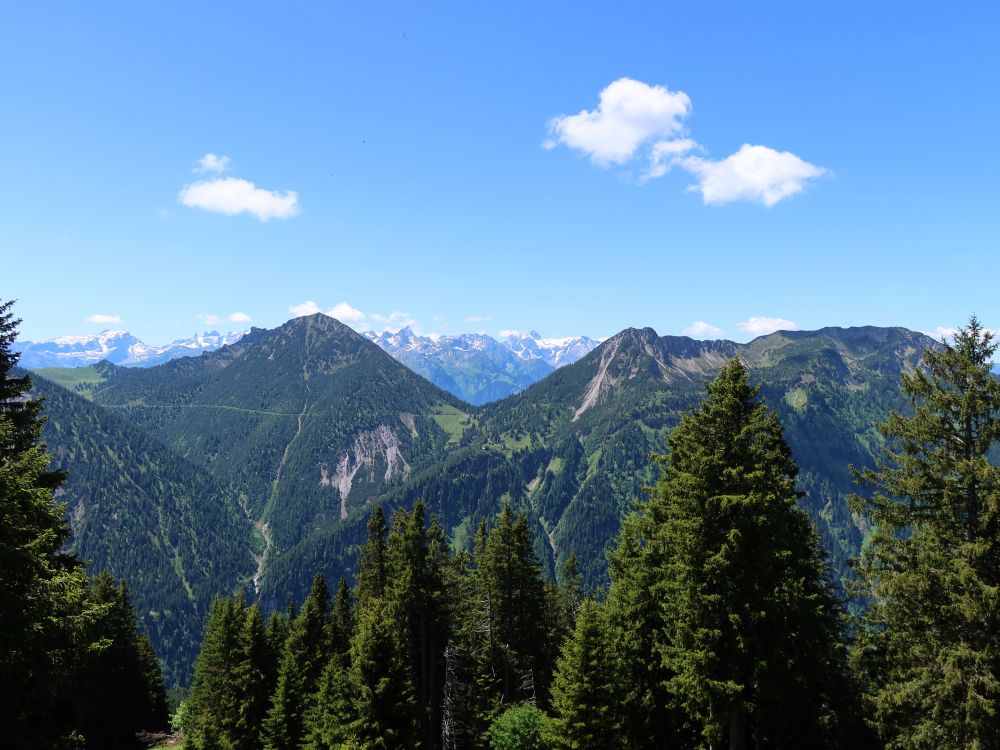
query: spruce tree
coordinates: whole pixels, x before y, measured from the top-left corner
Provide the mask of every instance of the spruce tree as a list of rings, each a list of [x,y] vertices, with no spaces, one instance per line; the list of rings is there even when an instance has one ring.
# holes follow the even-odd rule
[[[351,637],[354,629],[354,607],[353,596],[345,578],[341,576],[330,615],[330,644],[332,653],[346,655],[349,650]]]
[[[359,612],[357,626],[351,646],[350,684],[353,695],[353,714],[355,719],[349,731],[363,747],[390,750],[406,750],[421,747],[419,713],[407,664],[405,650],[391,609],[379,600],[373,600]]]
[[[307,716],[310,711],[322,670],[330,658],[328,614],[329,594],[322,573],[314,577],[312,588],[291,628],[285,644],[276,686],[263,728],[264,746],[267,750],[296,750],[305,737]]]
[[[616,682],[608,677],[614,673],[608,631],[605,623],[603,607],[591,599],[581,605],[574,630],[562,647],[552,688],[552,710],[554,717],[551,723],[550,738],[553,747],[569,750],[611,750],[617,747],[625,747],[620,724],[622,700],[616,693]]]
[[[147,637],[138,632],[138,626],[125,583],[116,584],[109,574],[102,572],[95,577],[92,586],[92,596],[97,604],[102,605],[100,618],[93,624],[93,638],[104,643],[101,649],[90,653],[84,665],[83,683],[80,687],[80,714],[78,725],[86,740],[87,747],[97,749],[134,748],[138,746],[137,731],[158,732],[167,730],[168,720],[165,690],[158,664]]]
[[[233,747],[240,733],[239,724],[247,686],[242,682],[241,667],[245,659],[243,632],[247,615],[244,601],[241,595],[237,599],[220,597],[215,599],[206,622],[201,648],[195,662],[192,688],[187,704],[187,717],[184,733],[187,741],[196,749],[219,741]]]
[[[355,717],[352,693],[347,670],[344,665],[345,657],[341,654],[334,654],[321,674],[316,699],[312,704],[307,720],[306,740],[303,746],[306,750],[339,750],[346,743],[355,738],[353,724]]]
[[[872,532],[857,566],[869,607],[861,625],[859,659],[869,678],[867,696],[874,713],[874,725],[889,748],[996,748],[1000,731],[1000,523],[1000,469],[989,460],[1000,434],[1000,385],[992,372],[992,359],[997,347],[992,334],[974,317],[950,342],[924,353],[922,367],[902,376],[902,390],[911,403],[912,415],[892,413],[881,428],[886,440],[884,455],[875,468],[858,472],[859,478],[875,488],[871,498],[852,497],[852,508],[866,520]]]
[[[262,746],[261,729],[270,704],[270,698],[274,685],[270,671],[274,659],[259,605],[255,602],[247,611],[240,637],[240,660],[236,667],[236,677],[244,692],[239,704],[239,712],[233,739],[234,750],[257,750]]]
[[[399,628],[399,633],[420,713],[425,747],[435,747],[440,735],[442,692],[444,673],[444,653],[450,630],[450,607],[445,586],[445,568],[448,563],[448,550],[441,527],[434,521],[429,530],[426,524],[424,503],[418,501],[411,512],[401,509],[394,515],[392,531],[387,540],[386,568],[388,579],[384,599]]]
[[[476,549],[474,578],[475,602],[469,615],[474,619],[464,627],[474,640],[470,648],[475,678],[473,693],[479,705],[477,712],[478,730],[483,739],[495,718],[513,703],[530,702],[546,705],[554,646],[549,643],[549,600],[541,575],[541,569],[533,548],[526,513],[515,515],[507,505],[499,515],[493,528],[484,536],[480,534]]]
[[[358,572],[355,590],[356,601],[359,608],[364,606],[370,600],[381,597],[384,592],[387,578],[386,561],[386,521],[382,507],[377,505],[367,525],[368,537],[359,557]]]
[[[13,302],[0,302],[0,572],[0,684],[7,688],[6,698],[0,702],[0,722],[5,743],[12,748],[67,747],[82,740],[73,723],[80,697],[81,672],[91,655],[107,644],[93,640],[94,626],[110,605],[97,603],[90,595],[84,569],[73,557],[63,551],[68,538],[63,506],[56,502],[53,493],[63,474],[50,471],[45,446],[39,442],[42,424],[40,400],[29,398],[30,380],[27,375],[13,372],[18,359],[12,348],[20,321],[11,312]]]
[[[796,468],[776,415],[757,398],[759,389],[751,386],[746,368],[735,359],[722,368],[702,405],[684,416],[669,438],[669,454],[660,460],[662,476],[654,494],[624,530],[614,559],[611,604],[617,609],[628,661],[647,659],[656,665],[650,672],[626,677],[646,678],[647,684],[630,697],[643,702],[652,701],[660,722],[644,728],[654,733],[632,741],[636,747],[655,747],[669,741],[713,748],[725,743],[733,750],[749,747],[819,747],[834,742],[829,725],[834,721],[833,701],[845,674],[840,613],[827,577],[816,534],[797,502]],[[637,584],[646,589],[657,610],[650,611]],[[636,644],[651,650],[647,653],[627,653]],[[667,711],[657,702],[667,700]]]

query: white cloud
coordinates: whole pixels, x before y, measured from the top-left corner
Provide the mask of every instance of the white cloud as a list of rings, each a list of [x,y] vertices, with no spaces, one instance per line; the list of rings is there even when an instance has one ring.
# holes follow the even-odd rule
[[[701,146],[691,138],[681,138],[672,140],[662,141],[655,143],[650,151],[650,162],[649,166],[643,175],[643,181],[661,177],[668,173],[673,166],[678,163],[679,157],[683,154],[695,150],[700,150]]]
[[[290,306],[289,310],[295,317],[299,317],[311,315],[321,312],[320,308],[312,299],[297,305]]]
[[[803,191],[806,181],[825,175],[828,170],[806,162],[790,152],[779,152],[764,146],[745,144],[736,153],[718,162],[693,156],[681,159],[677,163],[697,177],[699,181],[689,189],[700,191],[706,204],[723,204],[738,201],[760,202],[767,206],[771,206],[783,199]]]
[[[384,330],[394,331],[406,327],[417,329],[418,325],[417,321],[411,317],[409,312],[393,311],[387,315],[372,313],[369,317],[381,324]]]
[[[124,322],[121,316],[97,313],[87,317],[87,322],[101,324],[120,323]]]
[[[322,310],[316,302],[309,300],[300,304],[289,307],[289,311],[296,317],[311,315],[321,312],[346,324],[352,324],[359,323],[365,319],[366,314],[345,302],[341,302],[326,310]]]
[[[703,321],[694,321],[692,324],[682,329],[682,333],[688,336],[699,338],[712,338],[720,336],[723,333],[722,329]]]
[[[353,307],[346,302],[341,302],[328,310],[326,314],[346,324],[361,322],[366,317],[363,312]]]
[[[564,115],[553,118],[548,125],[551,138],[542,145],[548,149],[563,144],[588,154],[593,162],[600,165],[623,164],[631,159],[641,144],[652,139],[667,139],[683,132],[683,120],[691,111],[691,99],[683,92],[672,92],[662,86],[653,86],[628,78],[620,78],[607,86],[600,94],[600,102],[597,110],[584,110],[575,115]]]
[[[227,156],[221,156],[211,153],[207,153],[197,161],[195,166],[192,171],[195,173],[205,173],[210,172],[221,173],[227,171],[230,158]]]
[[[760,336],[769,334],[779,330],[798,330],[798,325],[791,321],[779,318],[767,317],[751,317],[747,320],[737,324],[737,328],[755,336]]]
[[[195,316],[199,321],[207,325],[213,325],[217,324],[222,321],[219,316],[212,314],[203,314],[205,313]]]
[[[251,181],[230,177],[199,181],[186,186],[180,191],[179,202],[186,206],[229,215],[248,213],[263,222],[275,218],[286,219],[297,215],[300,211],[297,192],[291,190],[283,192],[265,190],[257,187]]]
[[[488,316],[469,316],[465,318],[466,322],[471,322],[475,323],[480,322],[487,322],[492,320],[492,318]]]
[[[227,316],[227,320],[231,322],[242,323],[252,323],[252,317],[246,313],[240,312],[233,312]]]
[[[498,331],[498,335],[502,338],[522,337],[527,335],[526,333],[516,329],[503,329]]]
[[[597,109],[553,118],[548,124],[550,136],[542,145],[549,150],[561,144],[588,153],[592,162],[601,166],[629,163],[642,148],[649,163],[638,180],[643,183],[665,176],[675,165],[693,174],[698,181],[688,189],[701,193],[705,204],[724,204],[739,201],[759,202],[769,207],[804,190],[809,181],[829,174],[829,170],[810,163],[787,151],[781,152],[765,146],[745,144],[735,153],[719,161],[691,153],[705,150],[698,142],[687,136],[683,123],[691,111],[691,99],[683,92],[673,92],[662,86],[652,86],[626,77],[609,84],[600,94],[600,103]]]
[[[923,331],[924,334],[933,338],[938,341],[941,341],[947,339],[953,339],[959,330],[957,327],[947,326],[938,326],[930,331]]]

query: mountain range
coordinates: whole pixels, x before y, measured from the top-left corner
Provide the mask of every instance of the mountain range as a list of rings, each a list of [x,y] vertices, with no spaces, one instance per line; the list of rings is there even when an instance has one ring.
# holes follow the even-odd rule
[[[162,346],[153,346],[146,344],[130,333],[122,330],[107,330],[95,335],[63,336],[44,341],[19,341],[14,343],[14,350],[20,353],[20,363],[22,367],[33,369],[48,367],[79,367],[105,360],[117,365],[147,367],[157,365],[179,357],[195,356],[238,341],[247,331],[222,334],[216,331],[194,334],[191,338],[178,340]]]
[[[123,367],[104,361],[84,368],[36,370],[36,388],[47,398],[45,440],[71,479],[63,494],[78,553],[128,581],[139,612],[175,682],[186,680],[200,624],[213,593],[242,589],[271,608],[301,600],[315,571],[349,576],[375,502],[390,512],[421,497],[439,519],[456,549],[468,547],[478,525],[507,503],[528,511],[538,552],[550,576],[569,555],[576,555],[588,585],[596,590],[608,580],[605,553],[619,522],[657,476],[650,454],[665,450],[665,437],[684,411],[701,400],[706,382],[733,356],[746,361],[766,400],[778,412],[800,470],[801,503],[816,524],[836,574],[843,578],[864,537],[843,500],[855,488],[849,466],[871,465],[881,440],[877,427],[891,409],[906,409],[898,375],[917,366],[923,349],[937,345],[930,337],[900,328],[841,328],[775,333],[744,344],[658,335],[651,329],[626,329],[514,395],[479,407],[463,401],[397,362],[373,342],[331,318],[321,314],[295,319],[273,330],[256,329],[219,350],[146,368]]]
[[[561,366],[577,361],[600,343],[586,336],[547,339],[534,332],[513,334],[497,340],[485,334],[465,334],[421,336],[408,327],[395,332],[387,331],[380,334],[368,331],[362,334],[422,376],[465,401],[478,405],[517,393]],[[149,346],[126,331],[107,330],[96,335],[66,336],[39,342],[28,341],[16,342],[14,348],[21,354],[20,365],[29,369],[88,366],[103,360],[126,367],[150,367],[181,357],[197,356],[236,342],[250,331],[221,334],[216,331],[206,332],[162,346]]]

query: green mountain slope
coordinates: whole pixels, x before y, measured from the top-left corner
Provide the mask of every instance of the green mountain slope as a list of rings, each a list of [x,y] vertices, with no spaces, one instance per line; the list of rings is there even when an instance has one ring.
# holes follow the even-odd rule
[[[67,470],[70,477],[58,495],[65,504],[73,533],[72,546],[82,559],[92,561],[92,571],[107,570],[128,583],[135,609],[167,668],[165,675],[170,682],[183,681],[199,646],[203,619],[214,594],[237,591],[253,573],[251,526],[238,508],[234,495],[203,469],[178,456],[161,443],[114,414],[34,374],[34,390],[45,399],[46,422],[43,435],[56,466]]]
[[[177,360],[149,369],[126,369],[103,363],[95,366],[101,382],[86,382],[85,389],[92,400],[158,439],[182,457],[203,468],[236,493],[243,510],[259,531],[261,543],[255,585],[267,578],[270,566],[315,530],[338,525],[373,497],[444,457],[468,406],[409,371],[376,346],[334,319],[320,314],[296,319],[274,330],[255,329],[235,344],[197,358]]]
[[[840,574],[863,538],[842,500],[853,488],[848,466],[870,464],[880,439],[875,428],[891,408],[906,408],[898,389],[900,371],[915,367],[930,338],[902,329],[865,328],[775,333],[745,345],[659,336],[651,329],[627,329],[518,395],[479,408],[464,404],[410,371],[370,342],[331,318],[316,314],[268,331],[256,329],[237,343],[209,354],[138,371],[102,363],[61,379],[75,394],[49,386],[49,442],[75,477],[66,494],[70,515],[81,501],[85,510],[104,492],[115,498],[133,474],[146,493],[114,516],[112,510],[91,525],[77,524],[79,549],[131,583],[142,611],[160,612],[186,594],[200,613],[210,595],[242,584],[269,607],[303,598],[314,571],[349,575],[374,501],[391,507],[422,498],[450,532],[455,547],[467,545],[478,524],[508,502],[529,510],[537,548],[553,571],[571,553],[578,557],[591,587],[606,582],[605,551],[622,517],[656,479],[649,453],[663,451],[665,436],[684,410],[701,400],[706,383],[731,356],[744,358],[769,403],[778,410],[802,472],[803,503],[817,525]],[[189,548],[179,545],[173,523],[190,535]],[[228,507],[221,523],[208,511]],[[179,557],[183,573],[167,563]]]
[[[701,400],[705,383],[729,357],[738,356],[749,364],[767,402],[779,412],[801,471],[802,502],[818,526],[836,571],[843,575],[862,538],[842,499],[854,489],[849,466],[871,464],[879,438],[875,427],[892,408],[906,409],[898,389],[900,371],[916,367],[923,348],[936,345],[929,337],[902,329],[828,329],[812,332],[779,332],[744,345],[723,341],[701,342],[681,337],[660,337],[651,329],[629,329],[608,340],[581,361],[561,369],[518,396],[484,407],[447,463],[415,477],[403,488],[387,498],[404,502],[420,496],[460,535],[506,501],[528,508],[536,521],[537,549],[548,554],[553,571],[568,554],[577,555],[592,586],[606,581],[604,550],[616,532],[620,518],[656,478],[649,454],[664,451],[665,437],[684,410]]]

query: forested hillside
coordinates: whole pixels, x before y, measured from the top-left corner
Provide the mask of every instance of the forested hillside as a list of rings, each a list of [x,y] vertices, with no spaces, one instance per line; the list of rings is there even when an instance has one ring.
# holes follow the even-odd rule
[[[107,461],[83,468],[66,496],[81,548],[121,576],[134,568],[139,550],[149,550],[158,572],[131,585],[173,676],[187,674],[190,650],[172,642],[155,624],[173,602],[187,601],[188,613],[205,613],[213,594],[241,588],[271,609],[304,598],[314,572],[351,577],[372,502],[382,503],[388,512],[420,499],[437,515],[454,550],[468,548],[478,525],[508,504],[526,512],[533,546],[550,578],[570,556],[578,560],[587,590],[597,591],[608,583],[605,554],[622,518],[658,476],[648,454],[664,451],[666,435],[687,409],[702,401],[705,385],[732,356],[743,359],[781,419],[801,473],[802,504],[818,527],[838,577],[846,574],[846,559],[857,552],[863,535],[844,502],[853,487],[849,465],[870,466],[882,441],[875,427],[894,408],[906,407],[898,387],[900,373],[913,370],[931,339],[904,329],[867,328],[775,333],[745,345],[658,336],[650,329],[628,329],[515,397],[477,408],[465,404],[423,380],[347,327],[322,314],[294,320],[272,331],[256,329],[235,344],[211,353],[143,370],[119,368],[106,363],[74,371],[47,371],[77,393],[62,395],[50,384],[51,442],[71,467],[87,456]],[[115,523],[90,522],[88,510],[114,518],[111,501],[98,502],[98,475],[117,466],[119,450],[142,456],[161,445],[167,448],[112,480],[127,485],[136,498],[132,517],[124,504]],[[212,518],[232,525],[219,530]]]

